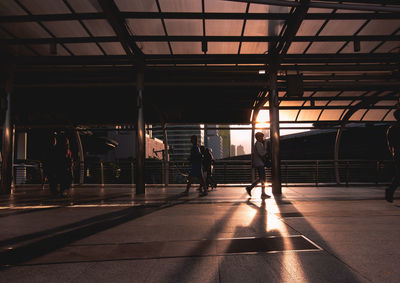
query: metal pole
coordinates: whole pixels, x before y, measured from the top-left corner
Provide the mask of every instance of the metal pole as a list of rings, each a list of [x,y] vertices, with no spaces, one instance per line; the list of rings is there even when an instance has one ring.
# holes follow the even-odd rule
[[[2,144],[2,156],[1,179],[1,185],[0,194],[10,194],[11,190],[13,171],[12,164],[13,160],[12,151],[13,153],[12,146],[12,141],[13,131],[11,123],[11,86],[12,82],[8,80],[6,87],[6,95],[5,116],[3,125]]]
[[[137,71],[137,88],[138,92],[137,101],[137,141],[136,164],[136,194],[145,194],[145,177],[144,179],[145,171],[144,165],[145,157],[145,127],[143,105],[143,100],[144,78],[144,65],[139,65]]]
[[[163,129],[164,148],[163,160],[164,164],[164,185],[167,187],[169,184],[169,154],[168,149],[169,147],[168,142],[168,138],[166,128],[166,123],[163,123],[162,127]]]
[[[334,165],[336,180],[336,182],[339,186],[341,182],[340,181],[339,162],[339,150],[341,137],[343,129],[343,126],[342,126],[338,128],[336,137],[335,141],[334,154]]]
[[[84,154],[82,142],[79,131],[77,130],[75,130],[75,134],[77,142],[78,149],[79,163],[79,183],[80,185],[84,183]]]
[[[252,158],[252,154],[254,150],[254,143],[255,127],[256,111],[254,111],[253,116],[252,126],[251,135],[251,142],[250,140],[251,148],[251,160]],[[252,165],[252,159],[251,162],[250,166],[251,170],[251,182],[253,183],[255,180],[255,170]]]

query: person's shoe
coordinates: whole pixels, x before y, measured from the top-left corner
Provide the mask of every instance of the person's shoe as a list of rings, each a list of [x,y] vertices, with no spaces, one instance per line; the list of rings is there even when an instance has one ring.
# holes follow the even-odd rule
[[[392,204],[393,200],[393,194],[389,188],[388,187],[385,191],[385,197],[386,201],[391,202]]]
[[[251,196],[251,188],[248,186],[247,185],[246,190],[249,196]]]
[[[261,194],[261,198],[270,198],[271,196],[267,194],[263,193]]]
[[[189,194],[189,190],[186,190],[181,193],[184,195],[188,195]]]

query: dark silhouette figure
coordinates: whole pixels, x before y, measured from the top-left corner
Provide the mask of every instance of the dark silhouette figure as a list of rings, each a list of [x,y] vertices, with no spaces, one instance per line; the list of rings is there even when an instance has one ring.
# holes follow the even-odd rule
[[[396,190],[400,183],[400,108],[394,112],[394,116],[396,120],[396,124],[393,125],[388,128],[386,138],[387,136],[387,144],[393,160],[394,164],[394,174],[391,185],[386,189],[385,194],[385,199],[389,202],[393,202],[393,197]]]
[[[203,174],[205,181],[207,190],[209,188],[213,189],[217,187],[217,183],[214,178],[213,173],[213,168],[215,161],[212,154],[212,149],[204,146],[200,146],[200,150],[203,156]]]
[[[262,192],[261,197],[264,198],[271,197],[265,193],[265,187],[266,177],[265,168],[266,164],[269,159],[269,152],[266,140],[264,140],[264,135],[262,132],[258,132],[255,134],[256,142],[254,145],[254,149],[252,153],[252,167],[257,170],[258,177],[251,185],[246,187],[247,192],[251,197],[251,190],[261,181]]]
[[[73,177],[73,161],[71,151],[69,145],[69,139],[63,134],[54,135],[53,141],[50,146],[45,163],[44,168],[45,175],[47,176],[48,181],[50,190],[53,195],[57,195],[64,196],[64,192],[70,188],[72,183]],[[58,185],[60,188],[58,191]]]
[[[187,178],[187,184],[186,189],[183,193],[188,194],[192,183],[196,181],[196,180],[199,182],[200,186],[199,190],[200,192],[200,196],[203,196],[208,194],[207,189],[205,185],[205,182],[202,169],[203,157],[200,151],[199,145],[198,144],[198,140],[196,135],[192,135],[191,140],[192,146],[189,159],[191,163],[191,169]]]

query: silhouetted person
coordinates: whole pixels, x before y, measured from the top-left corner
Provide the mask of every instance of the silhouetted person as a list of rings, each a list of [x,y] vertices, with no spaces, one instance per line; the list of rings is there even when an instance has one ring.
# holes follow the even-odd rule
[[[393,202],[393,197],[396,190],[400,183],[400,108],[394,112],[394,116],[396,120],[396,124],[389,127],[386,134],[387,139],[387,143],[389,150],[391,153],[394,164],[394,174],[391,185],[385,190],[385,199],[389,202]]]
[[[267,143],[264,139],[264,134],[261,132],[257,132],[255,135],[256,140],[252,154],[252,167],[256,169],[258,177],[251,185],[246,187],[247,192],[251,197],[251,191],[260,181],[261,183],[262,191],[261,198],[271,197],[265,193],[265,184],[266,180],[265,165],[266,162],[269,158],[269,153],[267,149]]]
[[[200,151],[198,144],[198,140],[196,135],[192,135],[191,140],[192,146],[189,159],[191,163],[191,169],[187,178],[187,184],[186,189],[183,193],[188,194],[192,183],[197,180],[199,182],[200,186],[199,191],[200,189],[200,195],[203,196],[208,194],[204,179],[202,167],[202,162],[203,157]]]
[[[200,146],[200,149],[203,156],[203,174],[205,181],[207,190],[211,185],[211,188],[216,188],[217,184],[212,174],[213,172],[214,159],[212,153],[212,149],[204,146]]]
[[[54,136],[53,142],[50,146],[46,160],[46,164],[45,169],[47,176],[50,189],[53,195],[57,195],[64,196],[64,191],[68,190],[72,184],[73,174],[73,163],[71,151],[69,145],[69,139],[63,134]],[[61,188],[58,192],[58,185]]]

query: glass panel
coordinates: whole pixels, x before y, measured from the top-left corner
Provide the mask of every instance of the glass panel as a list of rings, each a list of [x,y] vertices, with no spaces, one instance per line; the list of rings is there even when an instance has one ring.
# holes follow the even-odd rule
[[[361,41],[360,44],[360,53],[368,53],[377,46],[380,42],[376,41]],[[346,46],[341,52],[342,53],[354,53],[354,44],[353,42],[349,42]]]
[[[205,12],[231,12],[244,13],[246,9],[246,3],[235,2],[231,1],[219,0],[206,0],[204,1],[205,5]]]
[[[29,46],[40,54],[40,55],[45,56],[50,56],[50,55],[54,56],[54,55],[50,53],[50,45],[48,44],[39,44],[37,45],[31,45]],[[57,49],[57,56],[68,56],[70,55],[61,44],[57,44],[56,51]]]
[[[367,92],[365,91],[345,91],[339,95],[342,97],[349,97],[347,96],[354,97],[352,96],[357,97],[362,96]]]
[[[104,42],[99,44],[101,45],[101,46],[108,56],[109,55],[125,55],[126,53],[123,48],[121,44],[118,42]]]
[[[316,92],[313,96],[314,97],[332,97],[332,98],[336,96],[339,92],[337,91],[320,91]]]
[[[342,47],[345,42],[313,42],[310,48],[308,49],[307,54],[311,54],[318,53],[322,54],[331,53],[335,53]]]
[[[161,20],[159,19],[126,19],[127,23],[134,35],[165,35]]]
[[[289,54],[298,54],[303,53],[305,49],[306,49],[309,44],[308,42],[292,42],[292,43],[289,48],[288,51]]]
[[[295,121],[297,114],[299,110],[279,110],[279,118],[281,122]]]
[[[2,28],[3,27],[14,35],[19,38],[47,38],[51,37],[40,25],[34,22],[26,22],[24,23],[9,23],[1,24]]]
[[[351,116],[352,117],[348,120],[351,121],[359,121],[362,117],[366,111],[366,109],[361,109],[357,111]]]
[[[299,114],[298,121],[316,121],[321,111],[322,110],[301,110]]]
[[[353,102],[350,100],[346,101],[342,100],[344,101],[340,100],[335,100],[333,101],[332,101],[327,105],[332,106],[348,106]]]
[[[379,101],[374,105],[379,106],[395,106],[398,102],[395,100],[382,100],[380,101]]]
[[[266,20],[247,20],[246,23],[244,35],[247,36],[267,36],[268,34],[268,21]]]
[[[138,46],[142,49],[143,53],[148,54],[170,54],[170,52],[169,47],[167,42],[137,42]]]
[[[322,121],[335,121],[339,120],[339,119],[344,111],[345,110],[339,110],[327,109],[322,112],[322,113],[319,120]]]
[[[208,54],[237,54],[238,50],[239,42],[209,42],[208,45]]]
[[[115,0],[115,2],[118,7],[120,11],[127,12],[131,11],[136,12],[158,12],[158,8],[155,1],[141,0],[143,1],[121,0]]]
[[[70,13],[70,11],[66,5],[61,1],[63,0],[42,0],[38,1],[26,0],[20,0],[19,2],[25,7],[33,14],[61,14]]]
[[[377,19],[379,20],[372,20],[363,28],[359,34],[360,35],[390,35],[400,27],[400,20],[381,20]]]
[[[242,42],[241,49],[241,54],[264,54],[268,52],[268,42]]]
[[[95,43],[73,43],[71,44],[65,44],[65,46],[75,55],[79,55],[77,56],[84,55],[104,55]]]
[[[45,22],[43,23],[50,31],[53,34],[57,37],[85,37],[89,36],[88,34],[82,26],[78,21],[55,21],[53,22]]]
[[[396,120],[393,114],[395,110],[394,108],[393,110],[391,110],[389,114],[385,117],[384,121],[396,121]]]
[[[280,106],[302,106],[304,102],[302,101],[281,101]]]
[[[172,50],[174,54],[203,54],[202,50],[201,49],[201,43],[199,42],[171,42],[170,45],[171,43]]]
[[[324,20],[304,20],[301,24],[299,29],[296,35],[299,36],[312,36],[316,35],[318,31],[324,22]]]
[[[315,92],[307,91],[306,91],[303,93],[303,97],[309,97]]]
[[[386,42],[375,51],[375,52],[380,53],[389,53],[400,52],[400,42],[390,41],[388,42]]]
[[[20,15],[26,15],[26,12],[14,1],[0,1],[0,16]]]
[[[207,20],[205,21],[206,31],[206,35],[209,36],[240,36],[241,34],[242,29],[243,25],[243,20]]]
[[[387,110],[379,109],[370,109],[366,114],[363,119],[363,121],[381,121],[383,117],[387,112]]]
[[[251,3],[249,9],[249,13],[268,13],[269,11],[269,5],[259,4],[257,4]]]
[[[345,35],[352,35],[356,33],[357,31],[365,21],[366,20],[330,20],[324,28],[320,34],[322,36]]]
[[[8,46],[7,50],[12,54],[15,56],[35,56],[34,52],[25,46],[23,45],[8,45]]]
[[[73,0],[68,0],[68,2],[71,6],[75,12],[80,13],[95,13],[101,11],[101,9],[98,5],[97,8],[93,3],[92,1]]]
[[[181,35],[191,35],[195,36],[196,35],[203,35],[203,33],[202,20],[190,20],[170,19],[166,19],[165,22],[166,27],[168,35],[174,36]]]
[[[160,5],[162,13],[163,12],[201,12],[202,8],[201,1],[197,0],[159,0]]]
[[[83,22],[92,34],[94,36],[114,36],[116,35],[113,29],[107,21],[108,20],[84,20]]]

